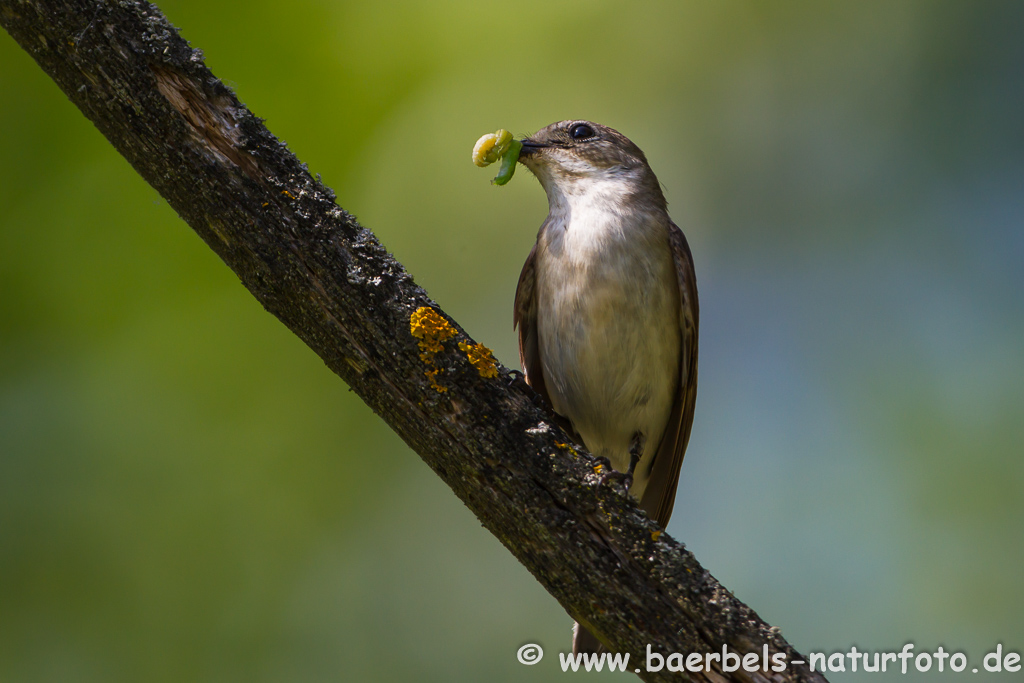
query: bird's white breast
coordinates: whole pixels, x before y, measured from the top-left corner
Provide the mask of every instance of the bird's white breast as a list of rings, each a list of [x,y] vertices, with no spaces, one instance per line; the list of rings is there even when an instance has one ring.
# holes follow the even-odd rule
[[[588,179],[589,186],[575,186],[577,193],[551,198],[551,216],[540,238],[537,260],[537,321],[541,361],[548,390],[555,411],[569,418],[590,451],[608,458],[617,471],[628,470],[630,442],[639,431],[647,437],[643,457],[635,475],[632,493],[639,497],[646,485],[645,465],[657,450],[678,387],[680,346],[678,286],[669,244],[667,219],[651,214],[622,211],[623,204],[600,179]]]

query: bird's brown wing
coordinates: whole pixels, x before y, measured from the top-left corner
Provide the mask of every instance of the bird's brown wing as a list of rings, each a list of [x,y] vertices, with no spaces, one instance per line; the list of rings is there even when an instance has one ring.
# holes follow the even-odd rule
[[[513,318],[514,328],[518,328],[518,335],[520,362],[528,384],[540,395],[550,408],[551,403],[544,379],[539,349],[537,322],[537,310],[535,286],[536,282],[535,265],[537,248],[535,244],[526,260],[519,279],[515,296]]]
[[[673,509],[679,474],[691,431],[696,396],[699,312],[695,275],[691,252],[682,231],[674,224],[670,224],[669,241],[676,269],[680,298],[680,325],[681,337],[679,386],[667,426],[658,450],[650,466],[651,475],[640,502],[641,507],[664,528],[667,524]]]

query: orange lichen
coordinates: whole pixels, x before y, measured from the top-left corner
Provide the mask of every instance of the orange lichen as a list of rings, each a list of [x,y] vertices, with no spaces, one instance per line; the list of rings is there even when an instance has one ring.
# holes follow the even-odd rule
[[[484,378],[495,378],[498,374],[497,366],[491,350],[482,344],[472,344],[464,342],[459,342],[458,346],[461,351],[465,352],[469,361],[477,370],[480,376]]]
[[[660,530],[656,530],[651,533],[651,536],[653,541],[657,541],[660,536],[663,532]]]
[[[441,372],[441,368],[434,367],[434,358],[443,348],[443,343],[457,334],[456,330],[438,313],[434,309],[425,306],[415,310],[410,319],[410,331],[413,337],[419,339],[418,345],[421,351],[420,356],[421,361],[429,367],[425,373],[432,387],[441,394],[448,389],[437,382],[437,375]]]
[[[555,445],[558,448],[562,450],[568,450],[571,454],[575,455],[579,455],[578,451],[570,444],[561,442],[556,442]]]
[[[448,389],[437,382],[436,377],[442,370],[439,368],[435,368],[428,370],[424,373],[433,388],[440,393],[445,393]]]
[[[428,354],[432,356],[442,350],[442,343],[455,336],[457,332],[440,314],[430,307],[421,307],[414,312],[410,319],[410,331],[413,336],[420,340],[418,345],[424,353],[420,357],[426,362],[423,356]]]

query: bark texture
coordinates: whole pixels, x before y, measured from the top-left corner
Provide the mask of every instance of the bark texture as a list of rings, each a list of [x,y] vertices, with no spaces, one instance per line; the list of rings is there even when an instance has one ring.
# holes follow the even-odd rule
[[[366,229],[335,204],[333,192],[311,177],[305,166],[205,66],[201,52],[189,46],[154,5],[137,0],[0,0],[0,22],[107,139],[223,260],[262,304],[303,340],[408,443],[568,612],[617,651],[631,653],[630,666],[644,667],[647,644],[660,654],[720,652],[785,654],[786,671],[727,672],[720,662],[710,673],[639,672],[645,681],[821,681],[779,634],[714,579],[684,547],[659,530],[617,486],[599,486],[591,456],[575,451],[533,394],[499,365],[493,377],[486,357]]]

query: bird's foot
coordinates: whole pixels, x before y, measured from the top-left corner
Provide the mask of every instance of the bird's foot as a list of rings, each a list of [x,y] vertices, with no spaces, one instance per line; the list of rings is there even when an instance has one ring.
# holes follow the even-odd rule
[[[508,385],[516,388],[529,394],[536,394],[534,388],[530,386],[524,373],[520,371],[511,369],[507,371],[509,376]]]
[[[634,472],[641,458],[646,440],[644,434],[637,432],[631,441],[630,452],[630,463],[628,471],[624,473],[612,469],[610,462],[605,458],[599,457],[600,464],[597,466],[604,468],[599,486],[604,485],[611,481],[620,481],[626,493],[629,493],[633,483],[633,478]]]
[[[627,494],[628,494],[633,482],[633,478],[632,473],[623,473],[613,469],[609,459],[595,455],[598,464],[594,466],[595,473],[599,474],[600,478],[598,484],[598,488],[616,483],[620,483]]]
[[[520,390],[525,389],[533,389],[526,381],[526,376],[521,373],[517,370],[509,370],[509,386],[513,386],[519,388]]]
[[[542,399],[536,391],[528,382],[526,375],[521,371],[509,369],[507,381],[509,387],[512,387],[528,395],[535,403]]]

